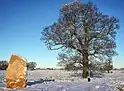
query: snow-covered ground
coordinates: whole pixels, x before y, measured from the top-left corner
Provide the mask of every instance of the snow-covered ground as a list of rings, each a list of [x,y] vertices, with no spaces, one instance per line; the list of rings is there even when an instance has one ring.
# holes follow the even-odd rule
[[[61,70],[35,70],[33,71],[29,71],[28,74],[27,78],[28,80],[27,82],[28,84],[26,88],[24,88],[16,90],[16,91],[120,91],[117,88],[117,87],[122,86],[124,86],[124,71],[113,71],[113,73],[96,74],[95,74],[93,78],[91,78],[91,82],[88,82],[87,79],[82,79],[80,76],[80,71],[76,74],[73,72]],[[4,79],[4,75],[5,71],[0,71],[0,91],[15,91],[15,90],[11,90],[6,88],[5,86]],[[55,81],[49,81],[41,82],[40,79],[47,79],[45,80],[51,79],[55,79]],[[122,91],[124,91],[123,89]]]

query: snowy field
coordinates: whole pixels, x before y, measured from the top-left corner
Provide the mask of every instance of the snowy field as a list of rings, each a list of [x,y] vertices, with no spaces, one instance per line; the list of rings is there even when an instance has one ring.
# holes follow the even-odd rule
[[[27,81],[28,84],[26,88],[21,89],[13,90],[8,89],[5,87],[4,76],[5,71],[0,71],[0,91],[124,91],[124,90],[119,90],[116,88],[122,88],[124,85],[124,71],[113,71],[113,73],[105,73],[103,74],[99,73],[95,74],[93,78],[91,78],[91,82],[88,82],[87,79],[82,79],[80,75],[80,71],[76,74],[73,72],[61,70],[33,70],[35,71],[30,71],[28,72]],[[45,82],[41,81],[41,79],[47,80]],[[53,79],[55,80],[52,80]]]

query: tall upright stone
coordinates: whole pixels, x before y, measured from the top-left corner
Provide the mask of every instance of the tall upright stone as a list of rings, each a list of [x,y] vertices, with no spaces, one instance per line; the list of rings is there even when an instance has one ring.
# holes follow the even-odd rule
[[[16,55],[12,55],[10,59],[8,67],[6,71],[6,87],[9,88],[13,89],[14,88],[25,88],[26,86],[26,78],[27,64],[26,60],[25,60],[22,58]]]

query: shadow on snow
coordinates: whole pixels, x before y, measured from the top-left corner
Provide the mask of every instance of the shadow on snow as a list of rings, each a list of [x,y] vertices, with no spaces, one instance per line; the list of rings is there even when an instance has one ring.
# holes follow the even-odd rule
[[[29,86],[37,84],[40,84],[46,82],[56,81],[54,79],[52,80],[47,80],[41,79],[37,81],[31,81],[27,82],[28,87]]]

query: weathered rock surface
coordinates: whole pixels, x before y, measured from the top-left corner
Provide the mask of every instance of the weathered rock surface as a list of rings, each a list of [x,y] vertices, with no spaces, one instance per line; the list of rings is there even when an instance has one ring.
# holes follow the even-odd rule
[[[9,88],[13,89],[14,88],[25,88],[26,86],[26,76],[27,66],[27,62],[22,58],[16,55],[12,55],[10,60],[9,63],[8,67],[6,71],[6,87]]]

